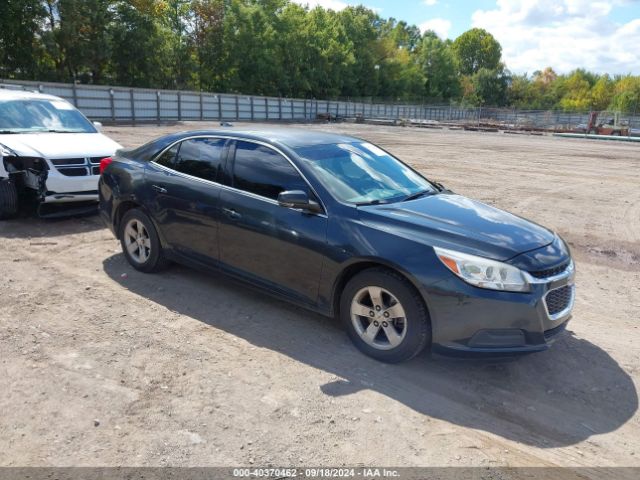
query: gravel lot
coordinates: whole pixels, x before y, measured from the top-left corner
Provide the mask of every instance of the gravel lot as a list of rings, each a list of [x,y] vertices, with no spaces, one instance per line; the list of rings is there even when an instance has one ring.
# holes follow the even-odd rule
[[[577,302],[568,333],[549,351],[505,363],[431,358],[427,353],[408,363],[394,366],[380,364],[356,352],[336,321],[296,308],[217,275],[208,275],[177,266],[155,276],[138,273],[127,265],[114,238],[95,216],[47,221],[27,216],[0,224],[0,466],[110,466],[349,465],[428,466],[640,466],[640,430],[637,389],[640,382],[640,147],[635,144],[516,135],[341,124],[306,127],[355,134],[381,145],[455,191],[524,216],[556,230],[570,243],[577,262]],[[202,127],[202,123],[170,126],[106,127],[106,133],[127,147],[168,132]]]

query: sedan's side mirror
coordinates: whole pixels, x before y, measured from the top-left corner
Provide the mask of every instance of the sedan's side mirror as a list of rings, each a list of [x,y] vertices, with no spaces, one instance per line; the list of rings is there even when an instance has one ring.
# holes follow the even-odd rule
[[[322,212],[321,206],[315,201],[310,199],[307,193],[301,190],[292,190],[290,191],[284,191],[279,194],[277,200],[279,205],[284,207],[304,210],[309,212],[318,213]]]
[[[101,122],[95,121],[93,122],[92,122],[94,126],[98,131],[99,132],[101,132],[103,126]]]

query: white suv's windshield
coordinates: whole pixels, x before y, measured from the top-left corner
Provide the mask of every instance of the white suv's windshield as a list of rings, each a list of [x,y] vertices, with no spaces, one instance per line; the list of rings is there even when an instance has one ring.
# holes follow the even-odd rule
[[[340,201],[357,204],[378,203],[385,203],[404,200],[436,192],[435,187],[420,175],[383,150],[370,143],[346,143],[342,144],[327,144],[296,148],[296,152],[315,172],[320,182]]]
[[[95,133],[97,129],[83,115],[68,102],[61,100],[37,99],[27,99],[0,100],[0,134],[17,133],[57,132],[64,133]]]

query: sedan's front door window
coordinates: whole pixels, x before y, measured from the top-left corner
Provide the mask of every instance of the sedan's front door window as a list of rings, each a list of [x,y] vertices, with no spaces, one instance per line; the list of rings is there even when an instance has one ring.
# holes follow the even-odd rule
[[[287,159],[269,147],[250,142],[238,141],[237,143],[234,163],[233,184],[234,188],[252,193],[275,200],[282,191],[291,190],[302,190],[310,195],[309,186]]]
[[[225,143],[225,139],[207,138],[196,138],[183,141],[181,144],[173,167],[176,171],[207,180],[216,182],[221,169],[223,152]]]

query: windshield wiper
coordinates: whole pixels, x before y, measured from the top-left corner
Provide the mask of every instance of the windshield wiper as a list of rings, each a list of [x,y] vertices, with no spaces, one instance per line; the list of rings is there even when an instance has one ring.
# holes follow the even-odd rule
[[[401,201],[408,201],[413,200],[419,198],[423,196],[431,195],[437,193],[433,190],[429,189],[430,190],[422,190],[409,195],[403,198]]]
[[[354,204],[357,206],[361,206],[374,205],[385,204],[389,203],[389,202],[385,200],[384,200],[377,199],[373,200],[365,202],[358,202]]]
[[[8,130],[0,130],[0,134],[16,134],[27,133],[23,131]]]
[[[82,131],[74,130],[54,129],[49,129],[45,130],[40,130],[40,132],[53,133],[82,133]]]

